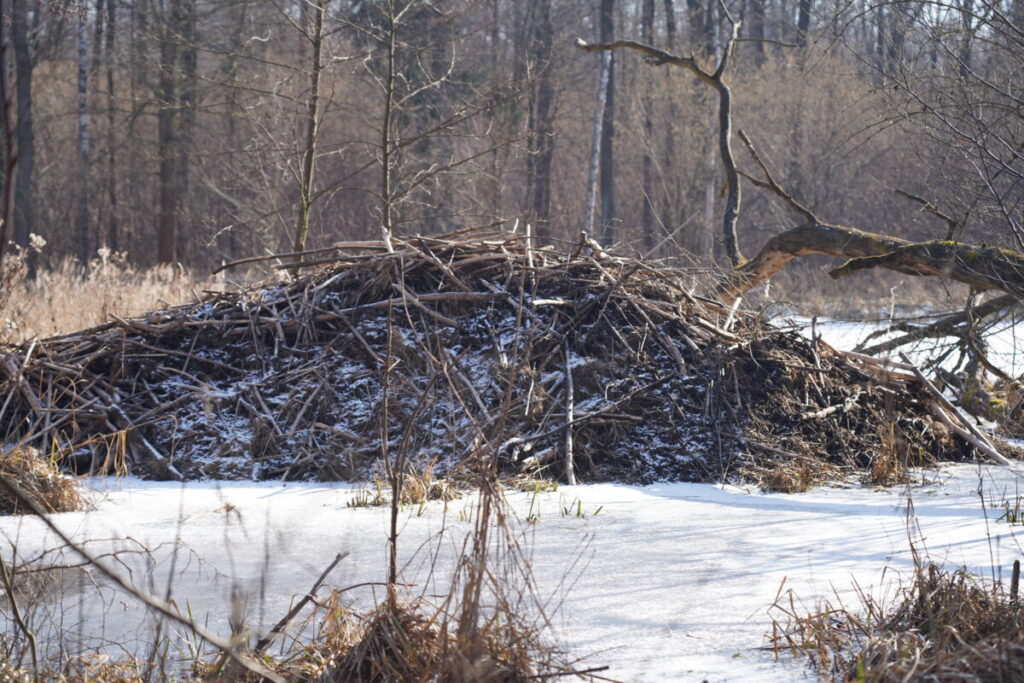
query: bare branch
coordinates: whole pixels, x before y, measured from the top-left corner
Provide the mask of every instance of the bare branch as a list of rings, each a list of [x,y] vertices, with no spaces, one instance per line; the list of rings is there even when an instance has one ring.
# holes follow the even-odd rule
[[[761,181],[741,171],[739,173],[757,186],[773,192],[786,202],[795,212],[799,214],[807,221],[813,223],[821,223],[820,219],[812,212],[801,204],[781,187],[774,178],[766,164],[756,150],[744,131],[740,128],[738,135],[766,177],[767,182]]]
[[[948,225],[946,240],[952,240],[958,229],[962,227],[961,222],[954,219],[947,214],[943,212],[936,206],[925,198],[918,196],[898,188],[894,190],[896,194],[904,197],[921,204],[923,209],[934,215],[942,220]]]

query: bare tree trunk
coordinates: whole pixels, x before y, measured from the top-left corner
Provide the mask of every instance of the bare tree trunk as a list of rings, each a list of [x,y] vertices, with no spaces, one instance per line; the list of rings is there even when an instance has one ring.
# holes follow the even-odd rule
[[[193,143],[197,112],[197,69],[198,51],[196,43],[197,18],[196,13],[196,0],[180,0],[181,15],[178,22],[181,45],[181,82],[178,130],[177,135],[177,154],[176,167],[178,196],[190,198],[186,208],[194,205],[196,198],[191,196],[190,187],[190,177]],[[176,253],[178,259],[194,262],[189,253],[196,241],[196,235],[182,229],[182,207],[178,207],[179,224],[176,235]],[[192,230],[197,227],[196,222],[187,220],[183,224]],[[186,209],[185,218],[189,217]]]
[[[553,118],[555,94],[552,71],[553,27],[551,20],[551,0],[540,0],[536,6],[538,13],[533,42],[534,62],[538,71],[535,100],[530,111],[530,131],[527,164],[527,178],[529,214],[537,235],[544,239],[550,239],[551,171],[554,153]]]
[[[89,216],[90,209],[89,202],[90,141],[87,96],[88,49],[87,45],[86,26],[87,5],[81,0],[78,5],[78,28],[77,32],[78,52],[77,76],[79,176],[79,191],[75,231],[78,261],[83,264],[87,263],[90,255]]]
[[[651,149],[654,143],[652,112],[654,106],[652,89],[648,81],[643,96],[643,144],[642,171],[642,205],[641,226],[645,253],[649,254],[655,249],[654,220],[654,197],[653,164]],[[655,15],[655,0],[644,0],[642,8],[641,33],[643,42],[653,45],[653,31]]]
[[[798,9],[797,36],[797,44],[801,47],[806,47],[808,40],[812,7],[812,0],[799,0]]]
[[[147,12],[152,8],[149,3],[131,2],[129,6],[129,15],[127,48],[128,52],[128,101],[132,103],[132,111],[125,117],[126,137],[134,141],[138,137],[140,115],[145,108],[152,105],[146,104],[150,98],[144,93],[147,60],[143,45],[151,42],[150,18]],[[141,215],[153,215],[153,202],[148,192],[150,188],[139,183],[128,183],[123,194],[127,210],[123,216],[120,230],[125,249],[141,246],[140,242],[144,239],[148,248],[151,241],[151,225],[143,225],[135,218]],[[140,144],[132,144],[127,149],[128,178],[138,178],[150,172],[145,166],[144,147]],[[152,99],[157,109],[158,125],[164,108],[159,99],[161,93],[158,86]]]
[[[961,26],[962,35],[961,40],[959,59],[959,70],[961,78],[968,78],[972,69],[972,42],[974,29],[973,24],[973,0],[960,0]]]
[[[614,53],[609,53],[610,59],[607,69],[606,88],[602,110],[603,118],[600,139],[600,183],[601,231],[600,242],[605,245],[610,245],[614,240],[615,196],[614,167],[614,123],[615,105],[614,101],[615,87],[615,62]],[[614,35],[614,22],[615,0],[601,0],[600,34],[602,43],[610,42]]]
[[[666,177],[671,179],[672,187],[662,193],[662,208],[661,215],[665,217],[668,224],[667,230],[671,235],[677,226],[684,224],[683,207],[684,192],[676,171],[681,165],[677,163],[676,140],[678,122],[671,116],[667,123],[664,144],[664,153],[661,165],[666,171]],[[675,6],[673,0],[664,0],[666,39],[667,50],[671,52],[675,47],[677,28],[675,14]],[[671,84],[671,74],[666,71],[664,76],[667,89]]]
[[[180,0],[169,0],[160,33],[160,63],[156,102],[158,108],[159,203],[158,242],[158,263],[172,263],[177,260],[176,245],[179,200],[176,167],[178,148],[175,127],[176,94],[177,32],[180,14]]]
[[[309,217],[311,192],[315,167],[315,151],[318,128],[319,106],[319,86],[322,67],[322,50],[324,17],[327,0],[318,0],[314,10],[314,17],[312,31],[310,38],[312,43],[311,86],[310,95],[307,105],[306,139],[300,183],[300,204],[294,246],[296,252],[305,250],[309,231]]]
[[[664,5],[666,25],[666,44],[669,51],[674,50],[677,29],[676,27],[674,3],[673,0],[664,0]]]
[[[759,66],[763,64],[765,60],[765,51],[763,42],[759,42],[765,40],[765,30],[766,0],[749,0],[749,20],[746,25],[750,26],[749,33],[749,37],[754,40],[751,47],[754,55],[754,63]]]
[[[13,237],[16,244],[26,248],[29,243],[29,235],[35,231],[34,180],[34,168],[35,152],[32,101],[32,76],[33,66],[30,48],[26,4],[26,0],[13,0],[11,4],[11,32],[13,45],[16,80],[16,133],[17,169],[14,181],[13,224]],[[7,154],[12,154],[13,150],[7,150]]]
[[[396,13],[394,0],[386,0],[387,42],[387,64],[384,82],[385,98],[383,119],[381,123],[381,163],[382,167],[381,186],[381,225],[382,239],[389,252],[393,251],[391,239],[393,232],[393,171],[392,148],[394,144],[393,135],[393,111],[395,94],[397,39]]]
[[[114,74],[115,52],[115,37],[117,13],[116,1],[111,0],[108,12],[105,47],[107,99],[106,115],[107,121],[107,189],[109,210],[107,246],[114,251],[118,251],[120,246],[117,186],[117,158],[115,128],[115,84]]]
[[[7,244],[8,231],[13,213],[13,178],[16,174],[17,154],[15,148],[15,136],[12,122],[10,90],[8,78],[8,49],[7,32],[0,22],[0,119],[2,119],[2,126],[4,161],[3,188],[0,194],[0,264],[2,264]],[[5,2],[0,0],[0,17],[4,16]]]
[[[229,101],[226,112],[227,146],[231,153],[238,149],[238,118],[242,108],[239,102],[237,85],[238,81],[239,63],[243,46],[242,37],[246,28],[248,3],[242,2],[236,8],[237,15],[232,15],[232,28],[229,52],[225,65],[225,80],[227,85]],[[241,212],[236,204],[225,200],[223,206],[229,217],[231,227],[227,231],[227,253],[229,258],[237,258],[241,252],[239,236]]]
[[[604,110],[606,105],[607,83],[611,67],[610,52],[602,52],[598,90],[597,106],[595,111],[590,160],[588,177],[586,211],[584,225],[589,235],[593,235],[597,203],[599,172],[600,167],[602,131],[604,120]]]
[[[687,0],[688,21],[690,36],[690,42],[692,46],[700,46],[701,50],[706,52],[710,52],[710,37],[707,30],[709,25],[705,13],[705,8],[701,0]],[[713,7],[714,0],[709,0],[709,7]]]
[[[104,33],[105,17],[105,0],[95,0],[95,14],[92,57],[91,61],[90,72],[94,75],[98,72]]]
[[[717,163],[715,146],[713,142],[718,125],[713,116],[709,117],[706,138],[705,176],[707,180],[705,187],[704,208],[704,229],[699,243],[698,254],[708,263],[713,263],[715,259],[714,237],[717,232],[715,225],[715,202],[718,185]],[[717,8],[714,0],[710,0],[707,10],[708,54],[713,55],[717,63],[719,56]]]

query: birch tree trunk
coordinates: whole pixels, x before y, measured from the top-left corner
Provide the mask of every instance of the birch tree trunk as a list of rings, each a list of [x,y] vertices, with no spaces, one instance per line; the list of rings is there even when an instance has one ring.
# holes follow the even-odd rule
[[[615,196],[614,157],[613,146],[614,142],[615,96],[615,60],[614,53],[610,53],[605,80],[605,94],[601,109],[603,118],[600,137],[600,185],[601,229],[600,242],[606,246],[611,244],[614,240]],[[600,32],[602,43],[613,40],[615,0],[602,0],[601,5]]]
[[[115,129],[115,80],[114,76],[115,60],[115,37],[117,13],[117,4],[112,0],[109,6],[104,51],[106,66],[106,93],[107,97],[106,108],[107,130],[107,189],[109,212],[106,245],[114,251],[119,251],[121,247],[119,229],[117,183],[117,153]]]
[[[600,164],[602,132],[607,92],[607,84],[611,67],[611,58],[609,52],[602,52],[598,90],[597,105],[594,117],[591,151],[587,187],[587,199],[584,225],[589,235],[593,235],[597,201],[599,168]]]

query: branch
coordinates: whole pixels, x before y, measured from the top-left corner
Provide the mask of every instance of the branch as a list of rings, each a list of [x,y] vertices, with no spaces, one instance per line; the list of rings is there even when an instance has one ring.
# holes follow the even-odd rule
[[[810,223],[821,223],[820,219],[812,212],[800,203],[780,186],[773,177],[767,166],[758,153],[744,131],[740,128],[738,135],[766,177],[767,182],[756,179],[741,170],[740,174],[759,187],[773,192],[781,198],[797,213]]]
[[[646,56],[645,61],[654,66],[659,66],[667,64],[689,70],[701,80],[713,87],[717,87],[713,74],[703,70],[692,55],[688,57],[681,57],[645,44],[630,40],[621,40],[610,43],[591,44],[581,38],[577,38],[576,46],[588,52],[624,49],[631,49],[640,52]]]
[[[822,254],[846,258],[884,255],[909,242],[898,238],[870,233],[851,228],[816,222],[809,222],[772,237],[755,257],[733,271],[724,283],[717,288],[716,294],[728,304],[745,292],[764,283],[794,258],[810,254]]]
[[[922,197],[897,188],[895,193],[916,202],[921,204],[922,208],[945,222],[949,228],[946,239],[952,240],[957,230],[961,227],[961,223],[940,210],[937,206]]]
[[[927,325],[910,329],[902,336],[862,348],[856,349],[871,356],[888,352],[910,343],[927,338],[936,338],[956,335],[958,327],[968,322],[970,316],[967,311],[959,311]],[[1014,306],[1020,305],[1020,300],[1014,295],[1007,294],[990,300],[974,308],[971,313],[975,318],[984,318]]]

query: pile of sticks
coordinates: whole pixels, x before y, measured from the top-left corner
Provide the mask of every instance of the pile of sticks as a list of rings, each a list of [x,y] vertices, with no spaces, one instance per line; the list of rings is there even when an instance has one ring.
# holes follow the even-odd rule
[[[928,390],[906,379],[906,370],[872,365],[763,325],[757,318],[698,295],[694,272],[609,255],[584,237],[571,249],[538,248],[529,235],[478,229],[437,236],[393,240],[393,252],[380,242],[349,242],[326,249],[276,256],[289,278],[230,293],[209,293],[200,301],[127,320],[116,316],[101,326],[4,350],[0,358],[0,424],[8,443],[31,444],[79,472],[125,472],[168,478],[222,477],[356,479],[372,475],[385,454],[401,448],[413,468],[435,468],[455,477],[469,458],[492,457],[508,471],[549,468],[553,474],[648,481],[657,478],[718,479],[740,469],[735,461],[777,452],[755,446],[776,435],[750,434],[751,413],[770,418],[779,426],[841,420],[856,431],[887,392],[914,393],[900,420],[925,419]],[[772,388],[793,364],[808,367],[818,392],[791,383]],[[855,397],[848,391],[854,374],[868,378]],[[779,402],[777,389],[806,395]]]

